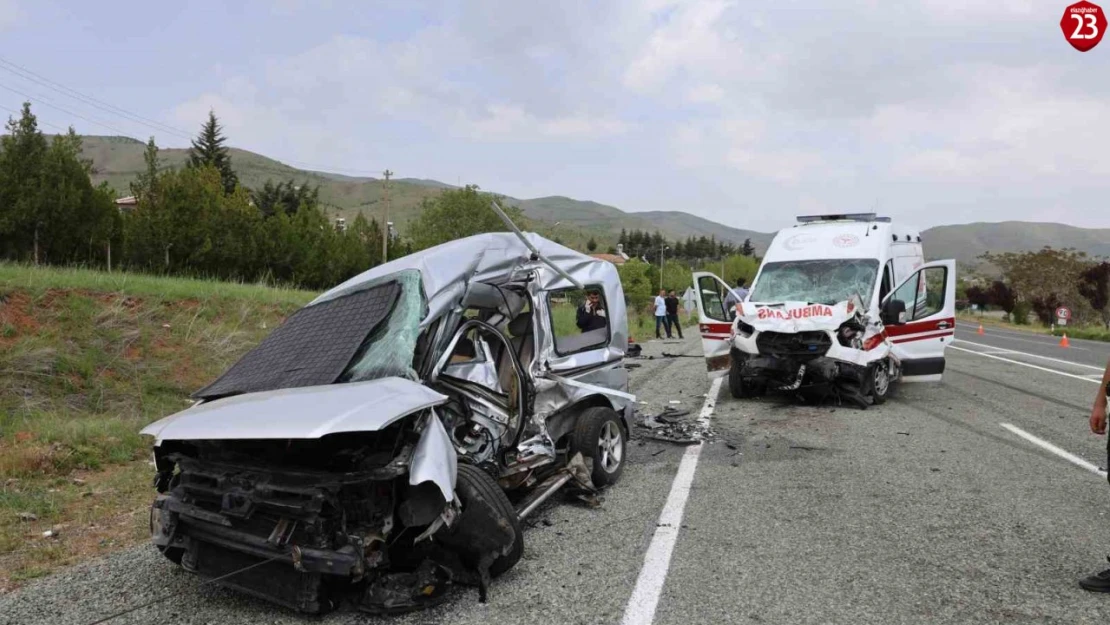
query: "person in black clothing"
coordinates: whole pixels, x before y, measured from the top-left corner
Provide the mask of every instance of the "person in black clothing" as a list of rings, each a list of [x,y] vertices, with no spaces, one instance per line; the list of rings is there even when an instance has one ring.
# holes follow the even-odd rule
[[[576,321],[577,327],[584,332],[588,332],[593,330],[602,329],[607,327],[607,313],[601,300],[600,293],[597,289],[592,289],[587,292],[587,301],[578,307]]]
[[[1089,420],[1090,429],[1094,434],[1105,435],[1107,430],[1108,408],[1108,394],[1110,394],[1110,362],[1108,362],[1099,389],[1096,394]],[[1110,593],[1110,568],[1094,574],[1079,580],[1079,585],[1084,589],[1091,592]],[[1110,445],[1108,445],[1108,458],[1110,458]]]
[[[681,327],[681,322],[678,314],[679,300],[676,295],[674,290],[670,290],[667,297],[665,299],[665,303],[667,318],[671,326],[676,330],[680,339],[684,338]]]

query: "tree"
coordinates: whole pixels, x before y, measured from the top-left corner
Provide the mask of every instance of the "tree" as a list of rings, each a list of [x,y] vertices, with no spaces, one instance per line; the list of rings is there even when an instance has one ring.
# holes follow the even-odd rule
[[[742,246],[741,250],[741,254],[745,256],[753,256],[755,252],[754,247],[751,242],[751,238],[746,238]]]
[[[1110,263],[1103,261],[1086,269],[1080,276],[1079,292],[1090,304],[1093,310],[1099,314],[1104,325],[1110,329],[1110,285]]]
[[[24,102],[19,120],[9,118],[6,128],[7,132],[0,141],[0,217],[0,243],[6,256],[13,258],[25,258],[29,253],[37,264],[40,230],[46,217],[42,200],[44,166],[48,149],[47,141],[39,130],[36,117],[32,114],[29,102]]]
[[[224,144],[225,139],[222,135],[222,129],[213,111],[210,111],[208,120],[203,126],[201,131],[196,139],[192,141],[192,146],[189,151],[189,167],[195,168],[207,165],[215,168],[219,172],[225,195],[233,193],[238,183],[238,178],[232,167],[230,155],[228,149]]]
[[[1000,280],[995,280],[987,293],[989,303],[999,308],[1009,315],[1012,313],[1016,304],[1016,298],[1012,289]]]
[[[409,236],[415,249],[421,250],[450,241],[482,233],[506,231],[505,225],[491,207],[491,203],[496,199],[493,194],[480,192],[476,185],[467,185],[462,189],[446,189],[437,197],[424,199],[420,214],[409,226]],[[527,223],[519,207],[499,203],[504,211],[519,227]]]
[[[981,309],[985,308],[990,303],[990,297],[988,291],[977,285],[972,285],[967,288],[967,298],[970,303]]]
[[[152,135],[149,139],[144,151],[144,169],[130,185],[131,194],[139,201],[148,194],[153,192],[158,179],[159,172],[161,168],[161,162],[159,156],[159,149],[155,142],[154,138]]]
[[[598,245],[595,239],[592,236],[588,241],[586,246],[588,251],[592,253],[597,249]]]
[[[276,184],[268,180],[260,190],[252,191],[251,196],[256,206],[264,217],[270,217],[280,210],[291,216],[303,208],[314,210],[319,207],[319,186],[312,187],[307,183],[297,186],[293,180]]]
[[[1065,304],[1073,309],[1076,323],[1092,317],[1093,312],[1087,305],[1087,300],[1079,292],[1080,276],[1090,265],[1085,252],[1078,251],[1073,248],[1057,249],[1046,246],[1040,250],[1023,252],[1010,252],[998,254],[984,253],[979,257],[1000,268],[1015,298],[1015,304],[1029,303],[1039,319],[1046,325],[1052,324],[1055,307]]]

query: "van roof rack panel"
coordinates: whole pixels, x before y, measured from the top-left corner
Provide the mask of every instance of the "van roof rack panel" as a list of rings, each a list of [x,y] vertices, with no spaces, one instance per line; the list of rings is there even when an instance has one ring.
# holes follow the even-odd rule
[[[848,213],[844,214],[812,215],[796,216],[798,223],[810,223],[834,221],[876,222],[883,222],[887,223],[891,222],[891,218],[887,217],[880,217],[875,213]]]

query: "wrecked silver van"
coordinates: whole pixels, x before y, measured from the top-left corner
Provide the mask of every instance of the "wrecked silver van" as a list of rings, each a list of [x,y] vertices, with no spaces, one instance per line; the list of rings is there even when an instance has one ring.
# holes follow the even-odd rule
[[[153,436],[157,495],[150,514],[153,543],[166,557],[190,571],[236,589],[308,613],[326,612],[347,603],[376,614],[415,609],[438,603],[452,584],[477,585],[484,602],[490,579],[514,566],[524,551],[520,520],[565,484],[587,495],[621,477],[634,402],[623,363],[628,337],[624,295],[615,266],[529,233],[489,233],[451,242],[381,265],[327,291],[294,314],[212,383],[194,394],[195,405],[147,426],[141,433]]]

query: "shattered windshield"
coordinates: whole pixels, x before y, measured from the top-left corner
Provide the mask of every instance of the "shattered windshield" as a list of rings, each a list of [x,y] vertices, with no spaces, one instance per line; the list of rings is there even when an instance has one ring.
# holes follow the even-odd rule
[[[879,262],[875,259],[822,259],[767,263],[763,268],[754,290],[747,301],[769,303],[789,301],[801,301],[831,305],[847,300],[858,293],[863,301],[868,301],[876,281]]]

